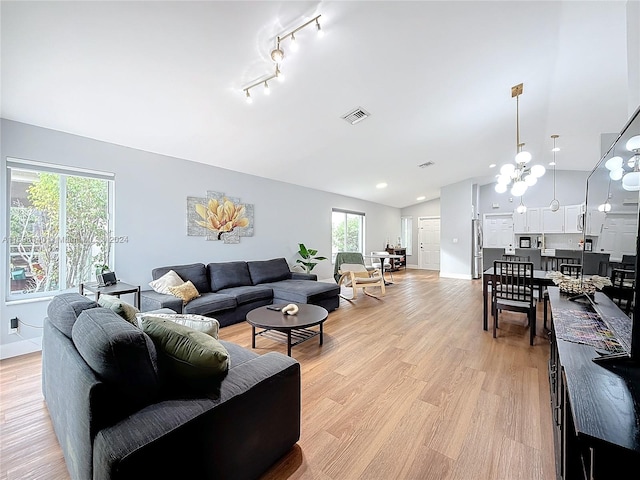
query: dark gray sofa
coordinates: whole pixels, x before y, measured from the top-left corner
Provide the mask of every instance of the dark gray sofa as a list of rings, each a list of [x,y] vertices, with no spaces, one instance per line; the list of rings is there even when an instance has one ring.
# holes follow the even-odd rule
[[[198,393],[176,386],[168,381],[153,343],[145,333],[112,311],[77,293],[60,294],[51,301],[44,324],[42,359],[42,385],[45,401],[71,477],[76,480],[164,478],[207,479],[255,479],[292,448],[300,437],[300,365],[294,359],[276,352],[258,355],[237,345],[220,340],[229,353],[230,367],[226,375],[207,384],[206,391]]]
[[[239,261],[204,264],[200,263],[153,268],[152,277],[155,281],[171,270],[175,271],[184,281],[190,280],[201,295],[184,305],[182,300],[174,296],[147,290],[141,292],[141,310],[145,311],[168,308],[180,313],[190,313],[214,317],[224,326],[244,321],[248,312],[260,306],[275,303],[305,303],[319,305],[330,311],[338,308],[340,300],[340,287],[336,284],[316,281],[317,275],[291,271],[285,257],[261,261]]]

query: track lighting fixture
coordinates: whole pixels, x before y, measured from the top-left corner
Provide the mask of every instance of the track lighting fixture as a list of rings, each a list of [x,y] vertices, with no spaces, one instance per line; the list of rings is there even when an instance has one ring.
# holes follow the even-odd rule
[[[264,91],[265,95],[270,95],[270,88],[267,82],[275,78],[281,82],[285,79],[280,67],[285,57],[285,51],[282,44],[285,40],[289,41],[289,47],[292,52],[298,50],[298,41],[295,34],[304,28],[315,23],[317,33],[320,38],[324,33],[319,22],[320,14],[287,33],[276,38],[276,46],[270,53],[271,58],[275,64],[275,70],[273,74],[264,78],[257,80],[243,89],[247,103],[252,103],[252,99],[250,93],[251,89],[259,85],[264,85]]]

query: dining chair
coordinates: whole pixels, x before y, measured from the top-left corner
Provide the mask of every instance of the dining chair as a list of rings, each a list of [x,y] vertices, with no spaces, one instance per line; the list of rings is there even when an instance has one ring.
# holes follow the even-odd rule
[[[383,258],[379,257],[376,262],[376,259],[372,259],[371,265],[376,268],[383,272],[388,272],[392,281],[393,281],[393,277],[390,259],[388,258]],[[386,251],[375,251],[371,252],[371,256],[382,255],[387,255],[390,253]]]
[[[533,287],[533,262],[515,262],[494,260],[494,283],[492,287],[492,312],[494,317],[493,328],[493,337],[496,338],[500,312],[505,311],[517,312],[526,314],[530,331],[530,345],[534,344],[536,325],[536,300]]]
[[[529,262],[530,260],[530,256],[520,255],[509,254],[506,254],[502,255],[502,260],[506,261],[515,262]]]
[[[605,294],[629,316],[634,302],[635,284],[635,270],[631,269],[614,268],[612,271],[611,280],[612,285],[604,287],[602,290]]]
[[[574,278],[579,278],[582,274],[582,265],[574,263],[564,263],[559,265],[558,271],[564,275]],[[544,289],[543,298],[544,301],[543,306],[543,325],[544,329],[547,329],[548,309],[549,300],[549,296],[547,288]],[[572,261],[576,259],[570,259]]]
[[[581,258],[569,257],[547,257],[547,261],[545,266],[545,270],[550,271],[560,271],[560,266],[564,264],[565,265],[581,265]]]
[[[366,288],[376,287],[380,287],[381,296],[385,294],[385,283],[380,271],[377,269],[372,272],[368,271],[364,263],[357,263],[353,264],[347,263],[342,263],[339,270],[340,278],[337,285],[352,288],[352,297],[348,298],[340,294],[344,298],[348,300],[357,299],[357,289],[362,289],[363,293],[374,298],[379,298],[371,293]]]

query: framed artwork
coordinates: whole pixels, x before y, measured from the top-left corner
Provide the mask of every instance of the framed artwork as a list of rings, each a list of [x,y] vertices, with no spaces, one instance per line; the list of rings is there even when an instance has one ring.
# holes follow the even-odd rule
[[[236,244],[240,242],[240,237],[253,236],[254,214],[254,205],[241,203],[239,198],[228,197],[222,192],[207,191],[207,197],[187,197],[187,236],[205,236],[206,240],[219,241],[231,244]]]

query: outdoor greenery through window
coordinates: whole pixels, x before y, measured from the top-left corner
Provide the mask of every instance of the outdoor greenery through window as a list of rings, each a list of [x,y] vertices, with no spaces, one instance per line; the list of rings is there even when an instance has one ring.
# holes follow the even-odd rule
[[[342,210],[334,209],[332,211],[332,263],[334,263],[337,252],[359,252],[364,254],[364,214]]]
[[[99,172],[76,171],[62,167],[10,159],[7,163],[9,184],[9,236],[6,240],[10,281],[10,298],[25,298],[78,287],[78,285],[95,279],[96,264],[110,264],[112,241],[110,234],[110,215],[113,184],[113,175]]]

